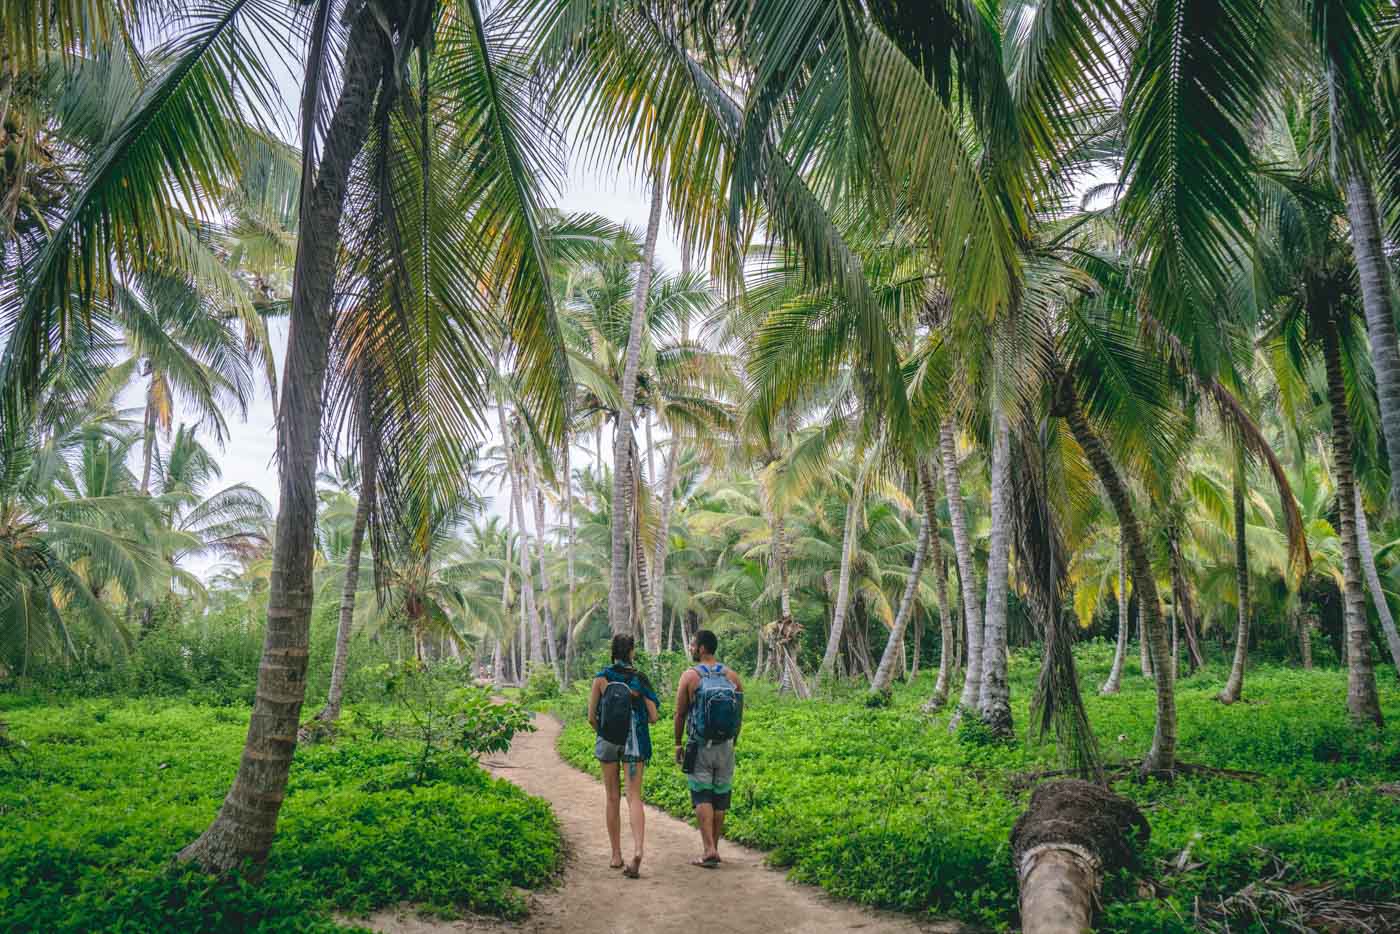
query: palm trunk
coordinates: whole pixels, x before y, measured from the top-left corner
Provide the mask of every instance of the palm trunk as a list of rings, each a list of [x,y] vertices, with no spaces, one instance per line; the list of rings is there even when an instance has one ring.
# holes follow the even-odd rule
[[[1311,670],[1313,666],[1312,644],[1311,637],[1312,620],[1309,614],[1300,614],[1298,621],[1301,660],[1304,670]]]
[[[1125,541],[1120,530],[1119,548],[1118,593],[1118,629],[1114,659],[1108,678],[1101,688],[1100,693],[1104,695],[1116,694],[1120,691],[1129,633],[1131,625],[1129,611],[1127,587],[1127,554]]]
[[[1170,555],[1174,603],[1180,607],[1180,619],[1187,646],[1189,673],[1193,673],[1203,667],[1204,661],[1199,642],[1199,625],[1189,582],[1186,576],[1181,550],[1178,530],[1174,525],[1171,530],[1170,547]]]
[[[1389,461],[1391,481],[1390,498],[1392,509],[1400,509],[1400,335],[1397,331],[1392,295],[1392,285],[1381,233],[1377,203],[1372,183],[1363,166],[1352,165],[1346,179],[1347,208],[1352,232],[1353,249],[1362,295],[1383,431]]]
[[[976,709],[982,680],[982,610],[975,583],[975,567],[957,468],[957,454],[952,419],[945,419],[941,427],[941,443],[946,494],[948,502],[962,598],[967,660],[965,678],[957,713],[949,727],[955,726],[963,711]]]
[[[993,415],[993,444],[991,468],[991,525],[988,555],[987,591],[982,653],[982,677],[979,698],[979,712],[983,721],[997,735],[1010,736],[1012,732],[1012,716],[1009,697],[1007,628],[1010,542],[1010,454],[1009,421],[999,406]]]
[[[1147,841],[1150,832],[1146,818],[1132,802],[1088,781],[1062,780],[1037,785],[1027,809],[1016,822],[1011,833],[1012,860],[1017,872],[1023,934],[1080,934],[1091,931],[1103,877],[1117,873],[1134,861],[1134,852]]]
[[[629,476],[633,413],[636,396],[638,371],[645,326],[645,307],[650,285],[661,216],[662,189],[659,177],[654,181],[645,241],[632,300],[631,319],[621,390],[621,402],[615,425],[609,604],[610,627],[614,634],[630,632],[633,624],[628,562],[628,537],[631,526],[632,484]]]
[[[151,404],[148,390],[148,397],[145,409],[143,445],[143,465],[141,487],[142,495],[149,494],[154,452],[156,424],[155,411]]]
[[[1372,723],[1380,728],[1382,721],[1371,654],[1355,516],[1351,426],[1346,405],[1345,387],[1336,325],[1329,322],[1324,333],[1324,350],[1332,424],[1332,439],[1343,556],[1344,582],[1343,592],[1345,613],[1348,678],[1347,706],[1352,719],[1358,723]]]
[[[928,552],[931,533],[929,516],[926,510],[921,515],[916,547],[907,581],[890,635],[869,689],[872,695],[882,694],[888,691],[895,672],[895,663],[903,658],[904,633],[913,612],[919,582]]]
[[[512,508],[521,539],[519,553],[520,586],[524,627],[529,649],[529,662],[541,662],[545,661],[540,619],[535,596],[535,585],[530,556],[531,546],[523,503],[524,492],[521,488],[525,481],[525,470],[518,462],[505,411],[505,403],[502,399],[498,405],[498,425],[502,435],[509,481]]]
[[[634,509],[632,553],[634,557],[637,589],[640,597],[640,612],[636,614],[636,625],[646,650],[654,657],[659,650],[659,635],[655,638],[650,626],[657,597],[653,589],[654,577],[642,534],[640,508]],[[636,481],[632,486],[634,504],[641,502],[642,491],[649,487],[649,479],[643,472],[640,452],[634,443],[632,447],[632,468]]]
[[[933,693],[924,706],[925,711],[930,712],[940,709],[946,704],[956,666],[956,646],[955,629],[947,587],[947,571],[942,549],[941,535],[937,518],[937,495],[935,471],[932,462],[923,462],[918,469],[926,519],[929,525],[930,560],[936,573],[937,610],[940,626],[940,667]],[[915,674],[918,666],[918,644],[916,639]]]
[[[1064,414],[1076,439],[1108,495],[1117,516],[1128,556],[1134,590],[1138,601],[1143,641],[1148,644],[1154,670],[1169,672],[1168,661],[1169,649],[1161,621],[1160,603],[1145,543],[1126,488],[1101,441],[1086,421],[1077,399],[1065,385]],[[1152,745],[1142,767],[1145,773],[1169,772],[1174,768],[1177,725],[1173,678],[1160,677],[1156,679],[1156,721]]]
[[[1138,613],[1138,643],[1140,668],[1142,676],[1150,680],[1154,678],[1154,673],[1149,644],[1142,622],[1142,613],[1141,608],[1139,604]]]
[[[535,549],[538,562],[543,614],[543,632],[548,664],[552,665],[557,680],[562,684],[563,676],[556,641],[556,631],[549,601],[551,583],[547,566],[544,542],[544,533],[546,517],[545,503],[541,486],[541,471],[537,468],[533,457],[528,457],[526,462],[531,498],[534,504],[536,538]]]
[[[572,632],[575,622],[574,616],[575,566],[574,560],[575,538],[575,522],[571,468],[571,443],[569,437],[565,437],[563,455],[564,487],[568,535],[566,547],[566,619],[564,637],[564,663],[562,667],[561,687],[567,689],[570,682],[574,648]]]
[[[1355,514],[1358,545],[1366,582],[1384,634],[1397,677],[1400,677],[1400,637],[1376,568],[1364,507],[1359,491],[1355,491]]]
[[[851,573],[855,547],[855,540],[863,503],[865,476],[872,459],[870,455],[858,455],[859,461],[845,517],[838,581],[837,597],[826,647],[821,665],[817,673],[814,686],[819,686],[822,679],[832,675],[845,629],[845,619],[849,610]]]
[[[331,304],[342,215],[349,171],[369,132],[376,92],[389,52],[371,12],[363,9],[355,18],[347,41],[340,93],[327,130],[318,172],[309,192],[303,189],[302,218],[295,262],[292,312],[278,423],[279,501],[265,637],[253,710],[238,772],[214,822],[179,857],[217,873],[233,872],[248,860],[254,876],[260,876],[272,844],[295,746],[305,688],[310,616],[314,593],[312,564],[315,551],[316,473],[322,424],[322,401],[332,322]]]
[[[674,506],[674,490],[679,449],[678,440],[673,436],[666,456],[664,476],[660,491],[662,500],[659,532],[655,546],[652,563],[653,581],[653,599],[649,626],[654,642],[661,647],[662,621],[664,606],[664,582],[669,542],[669,529]]]
[[[346,566],[341,599],[336,643],[327,702],[315,719],[328,723],[336,723],[341,710],[349,644],[359,583],[362,548],[376,494],[377,444],[373,428],[365,418],[361,424],[361,485],[349,547],[346,556]]]
[[[1244,493],[1245,484],[1243,454],[1237,450],[1233,474],[1232,493],[1234,517],[1234,543],[1237,592],[1237,618],[1236,641],[1231,669],[1225,685],[1217,699],[1228,705],[1240,699],[1248,650],[1250,611],[1248,559],[1246,537],[1246,515]]]

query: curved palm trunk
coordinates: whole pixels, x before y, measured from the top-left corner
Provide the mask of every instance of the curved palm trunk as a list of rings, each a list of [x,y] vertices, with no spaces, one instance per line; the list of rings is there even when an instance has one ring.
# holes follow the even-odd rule
[[[1372,183],[1364,168],[1354,166],[1345,180],[1347,209],[1351,227],[1354,257],[1360,282],[1383,431],[1389,460],[1391,481],[1390,500],[1393,509],[1400,509],[1400,335],[1397,331],[1392,296],[1392,285],[1380,228],[1378,207]]]
[[[214,822],[179,855],[212,872],[232,872],[249,860],[253,875],[260,876],[272,844],[295,746],[305,688],[310,615],[313,601],[312,559],[315,551],[316,473],[322,422],[322,400],[332,322],[331,304],[342,214],[350,169],[368,134],[376,92],[389,52],[371,13],[363,9],[354,21],[348,38],[340,92],[326,133],[319,168],[310,192],[303,190],[302,216],[295,263],[292,311],[278,422],[279,507],[269,593],[267,624],[253,711],[238,772]]]
[[[920,463],[920,486],[923,497],[925,515],[929,525],[930,560],[935,570],[941,643],[939,671],[933,693],[923,708],[930,712],[942,708],[946,703],[956,667],[956,646],[955,629],[947,589],[946,566],[942,550],[941,535],[937,520],[937,494],[935,470],[930,462]],[[917,672],[918,655],[916,642],[915,672]]]
[[[1127,555],[1125,541],[1120,530],[1119,549],[1118,591],[1118,630],[1114,658],[1108,678],[1101,688],[1100,693],[1104,695],[1116,694],[1120,691],[1130,626],[1127,586]]]
[[[1137,595],[1143,640],[1149,646],[1154,670],[1169,671],[1169,649],[1161,621],[1160,603],[1145,543],[1126,488],[1101,441],[1087,422],[1076,398],[1067,391],[1066,420],[1109,497],[1118,518],[1128,557],[1134,590]],[[1169,677],[1156,678],[1156,721],[1152,746],[1143,764],[1145,773],[1168,772],[1174,768],[1177,735],[1174,681]]]
[[[861,457],[852,489],[845,518],[836,602],[833,613],[832,622],[822,662],[815,678],[815,685],[819,686],[822,679],[832,675],[845,630],[845,624],[850,602],[850,583],[856,533],[863,501],[866,472],[873,458],[868,455]]]
[[[632,301],[631,318],[621,391],[621,403],[615,426],[613,452],[614,473],[613,480],[609,606],[610,627],[614,634],[631,632],[633,626],[628,561],[628,539],[631,526],[632,498],[631,458],[633,413],[635,404],[641,347],[645,325],[645,306],[650,284],[661,215],[662,189],[659,178],[654,183],[645,240]]]
[[[922,511],[916,547],[909,573],[891,632],[869,689],[871,694],[882,694],[888,691],[894,676],[896,664],[903,659],[904,633],[912,614],[919,581],[929,549],[931,531],[928,511]]]
[[[1250,610],[1248,559],[1246,537],[1246,516],[1244,494],[1244,467],[1241,452],[1236,452],[1236,461],[1233,473],[1232,494],[1234,518],[1234,543],[1237,592],[1237,618],[1236,641],[1231,669],[1225,685],[1218,698],[1222,703],[1231,704],[1240,699],[1248,649]]]
[[[991,467],[991,524],[988,556],[987,591],[982,653],[982,676],[978,706],[982,720],[998,735],[1009,736],[1012,731],[1012,716],[1009,697],[1007,628],[1010,543],[1010,452],[1009,421],[999,407],[993,417],[994,434]]]
[[[945,482],[962,598],[967,658],[966,674],[957,712],[949,726],[954,727],[963,710],[976,709],[982,677],[982,610],[975,583],[975,567],[957,468],[957,456],[953,422],[946,418],[941,427],[941,444]]]
[[[1358,544],[1363,570],[1372,601],[1375,606],[1397,676],[1400,677],[1400,637],[1377,572],[1364,508],[1360,494],[1355,494],[1355,521]]]
[[[1332,419],[1332,439],[1342,543],[1348,679],[1347,707],[1350,715],[1357,723],[1372,723],[1379,727],[1382,721],[1371,655],[1355,517],[1351,426],[1347,409],[1340,351],[1335,325],[1329,323],[1324,333],[1324,357],[1327,371],[1328,393]]]
[[[350,543],[346,555],[346,566],[340,605],[336,644],[326,705],[316,716],[316,720],[335,724],[341,711],[350,637],[352,632],[355,606],[359,583],[362,547],[376,495],[377,445],[371,426],[366,422],[361,425],[361,488],[356,510]]]

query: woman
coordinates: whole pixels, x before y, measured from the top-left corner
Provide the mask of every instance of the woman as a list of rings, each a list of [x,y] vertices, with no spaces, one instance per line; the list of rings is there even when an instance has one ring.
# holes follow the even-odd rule
[[[600,731],[599,706],[605,690],[610,683],[624,684],[630,692],[631,723],[626,740],[621,743],[610,742],[600,734],[595,743],[595,756],[600,762],[606,794],[606,824],[611,846],[611,868],[621,868],[628,878],[638,878],[644,843],[645,815],[641,794],[643,771],[652,754],[649,726],[659,718],[657,697],[647,677],[634,667],[635,641],[632,636],[619,634],[613,637],[611,648],[612,664],[598,673],[593,680],[589,703],[589,721],[596,733]],[[631,862],[624,864],[621,851],[620,825],[621,770],[626,765],[626,791],[629,807],[629,817],[634,843],[634,854]]]

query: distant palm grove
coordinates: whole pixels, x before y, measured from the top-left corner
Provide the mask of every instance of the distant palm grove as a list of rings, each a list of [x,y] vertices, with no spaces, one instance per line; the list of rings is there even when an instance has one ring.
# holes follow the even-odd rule
[[[1124,751],[1136,776],[1167,780],[1199,756],[1178,724],[1178,685],[1212,671],[1220,705],[1254,701],[1257,663],[1335,672],[1318,703],[1362,737],[1382,737],[1400,663],[1400,291],[1400,11],[1383,0],[498,0],[46,0],[2,0],[0,31],[0,690],[130,691],[225,680],[252,716],[227,798],[202,835],[179,841],[181,860],[214,872],[267,862],[298,743],[334,729],[348,698],[387,664],[454,665],[463,681],[564,690],[593,673],[611,634],[635,634],[644,667],[673,691],[676,657],[700,627],[718,633],[723,660],[797,704],[857,698],[876,714],[898,682],[919,686],[918,709],[997,742],[1048,742],[1067,771],[1102,780],[1111,760],[1089,714],[1135,681],[1151,685],[1151,740]],[[639,174],[650,202],[645,224],[558,210],[570,154],[604,176]],[[278,501],[220,478],[230,424],[269,404],[275,409]],[[1091,682],[1075,667],[1090,639],[1107,643],[1112,665]],[[664,239],[680,244],[678,269],[657,260]]]

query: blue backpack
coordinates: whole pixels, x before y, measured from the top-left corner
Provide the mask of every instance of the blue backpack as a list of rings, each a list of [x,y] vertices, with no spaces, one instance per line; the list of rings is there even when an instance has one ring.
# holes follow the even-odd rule
[[[690,717],[690,735],[692,739],[719,742],[733,739],[737,734],[741,720],[742,696],[727,677],[723,664],[707,665],[695,665],[695,671],[700,675],[700,683],[696,691]]]

